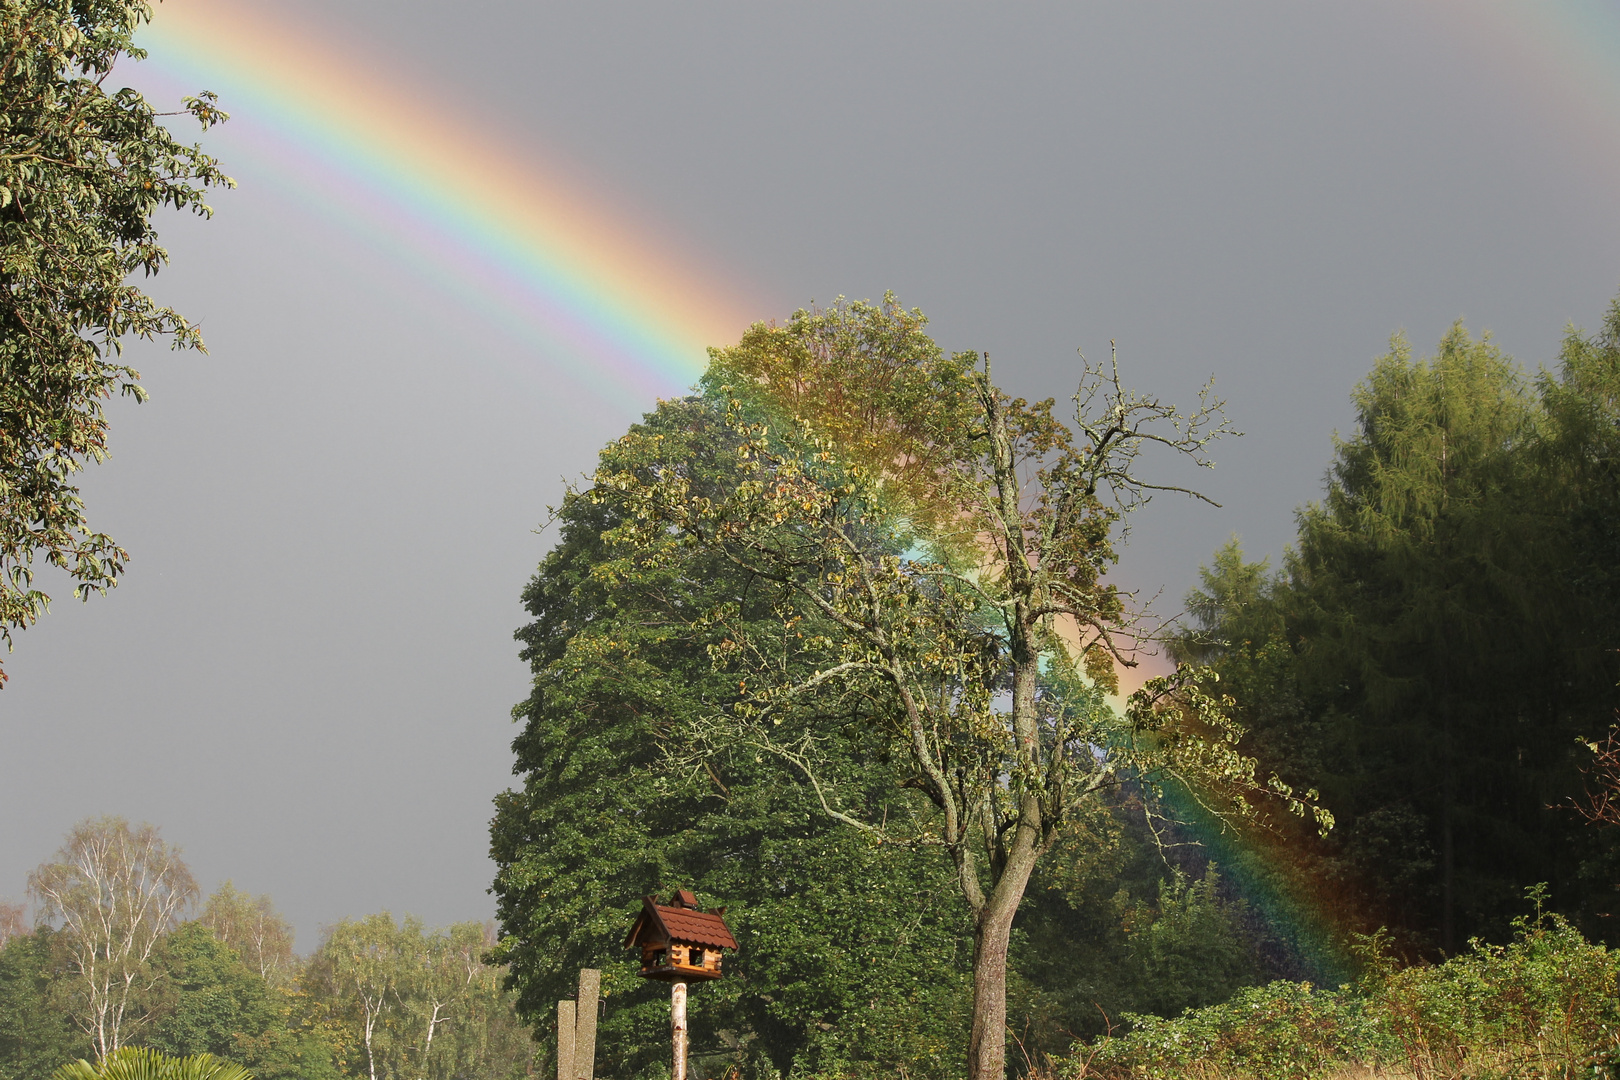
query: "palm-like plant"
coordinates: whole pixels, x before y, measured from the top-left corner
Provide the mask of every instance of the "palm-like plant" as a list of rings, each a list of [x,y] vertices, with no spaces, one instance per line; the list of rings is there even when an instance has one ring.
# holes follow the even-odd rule
[[[123,1047],[105,1055],[93,1065],[82,1059],[59,1067],[52,1075],[52,1080],[252,1080],[251,1074],[243,1067],[205,1053],[182,1057],[172,1056],[156,1050],[136,1047]]]

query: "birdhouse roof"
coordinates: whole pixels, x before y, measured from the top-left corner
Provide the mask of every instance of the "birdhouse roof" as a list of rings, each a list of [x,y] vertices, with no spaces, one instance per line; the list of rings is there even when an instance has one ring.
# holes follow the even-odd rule
[[[653,896],[644,897],[643,907],[625,942],[626,947],[660,941],[670,941],[736,950],[737,943],[722,918],[723,908],[715,912],[705,912],[697,908],[695,895],[682,889],[666,904],[661,904]]]

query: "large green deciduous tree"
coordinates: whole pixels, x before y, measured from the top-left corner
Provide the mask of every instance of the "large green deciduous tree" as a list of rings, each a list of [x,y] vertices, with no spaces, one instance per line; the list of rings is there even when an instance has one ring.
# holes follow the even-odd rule
[[[1114,683],[1118,638],[1138,630],[1124,597],[1103,577],[1114,562],[1113,533],[1126,514],[1158,491],[1185,489],[1153,484],[1137,473],[1150,445],[1206,465],[1205,448],[1226,429],[1217,404],[1205,398],[1191,414],[1123,388],[1113,366],[1084,366],[1073,429],[1053,416],[1053,401],[1030,404],[1002,393],[974,353],[945,357],[923,331],[923,317],[887,299],[880,305],[841,302],[823,311],[796,313],[785,326],[756,325],[735,348],[714,351],[705,385],[730,403],[730,477],[720,485],[701,483],[657,432],[634,430],[606,452],[587,496],[614,507],[622,523],[606,535],[615,556],[592,571],[613,584],[655,579],[699,553],[727,565],[771,605],[758,626],[731,600],[675,612],[677,623],[723,634],[710,655],[736,691],[708,699],[664,744],[671,762],[697,768],[716,753],[751,752],[798,777],[827,816],[879,842],[899,838],[943,849],[972,921],[973,1005],[967,1057],[974,1080],[1000,1079],[1005,1070],[1007,963],[1014,918],[1031,874],[1078,806],[1105,797],[1128,776],[1180,775],[1246,810],[1239,793],[1256,790],[1253,763],[1234,752],[1235,730],[1213,700],[1185,679],[1151,680],[1121,719],[1103,699]],[[917,795],[904,814],[875,818],[865,796],[876,777]],[[862,746],[872,767],[849,769],[848,745]]]
[[[961,1056],[966,1014],[969,924],[948,872],[931,851],[876,843],[827,819],[812,795],[746,746],[706,755],[691,768],[673,768],[665,747],[680,746],[714,701],[735,700],[738,680],[709,657],[739,621],[769,633],[781,595],[719,558],[695,549],[658,572],[623,581],[612,571],[620,553],[604,537],[623,522],[618,505],[575,492],[558,512],[559,538],[523,595],[534,621],[518,633],[535,674],[533,694],[515,712],[524,726],[514,745],[522,788],[501,796],[492,830],[502,947],[526,1014],[545,1030],[582,967],[602,967],[608,1006],[597,1036],[599,1073],[630,1077],[666,1070],[667,991],[640,979],[621,942],[643,894],[693,887],[707,904],[722,904],[742,948],[726,961],[726,977],[692,995],[693,1048],[701,1064],[738,1063],[748,1075],[820,1073],[948,1076]],[[736,434],[725,424],[724,404],[699,397],[664,403],[634,429],[661,444],[698,487],[717,496],[735,481]],[[868,780],[856,796],[864,813],[914,815],[917,794],[895,788],[885,776]],[[871,772],[878,747],[857,736],[837,749],[851,780]],[[724,604],[734,611],[727,625],[695,626],[692,615]],[[800,627],[815,626],[819,616],[805,609]]]
[[[311,1014],[310,996],[299,982],[289,949],[283,957],[276,949],[243,955],[231,940],[253,946],[268,939],[290,947],[291,931],[276,915],[268,897],[248,898],[227,882],[208,898],[203,918],[177,926],[163,941],[152,959],[156,977],[149,996],[154,1018],[138,1039],[142,1044],[178,1056],[210,1054],[245,1065],[257,1080],[338,1080],[334,1042]],[[266,933],[260,938],[242,931],[253,926]]]
[[[609,1004],[598,1031],[597,1070],[604,1075],[652,1076],[667,1065],[668,1001],[661,984],[646,984],[619,945],[643,894],[691,886],[708,905],[724,905],[742,948],[726,961],[726,978],[691,995],[690,1018],[696,1067],[716,1073],[735,1063],[745,1076],[804,1074],[953,1076],[959,1073],[969,1031],[971,922],[953,870],[931,844],[881,843],[828,817],[811,789],[744,744],[713,748],[697,762],[680,750],[713,703],[738,699],[738,678],[711,655],[744,622],[754,637],[782,632],[776,605],[792,600],[713,553],[693,548],[655,574],[621,575],[623,551],[604,537],[623,523],[621,504],[577,492],[557,512],[558,540],[523,595],[534,620],[518,634],[535,675],[532,695],[515,710],[523,728],[514,745],[522,787],[500,796],[492,833],[502,945],[526,1014],[546,1033],[581,967],[602,967]],[[1230,905],[1211,900],[1207,885],[1175,886],[1159,904],[1166,867],[1141,819],[1098,803],[1069,825],[1026,899],[1010,1023],[1028,1053],[1062,1052],[1077,1035],[1099,1032],[1110,1017],[1224,1000],[1227,990],[1258,978]],[[726,422],[726,398],[711,394],[663,403],[635,427],[707,495],[716,497],[738,482],[733,454],[745,440]],[[895,838],[917,832],[920,793],[898,786],[885,739],[864,737],[854,709],[846,737],[825,745],[847,803],[872,820],[895,822]],[[736,609],[722,624],[694,625],[691,615],[725,603]],[[821,615],[799,604],[795,633],[817,633]]]
[[[42,928],[33,933],[13,936],[0,951],[0,1080],[37,1080],[64,1062],[92,1054],[90,1039],[75,1023],[64,1006],[65,990],[60,977],[58,932]]]
[[[201,336],[179,313],[157,304],[129,279],[154,274],[168,261],[151,221],[162,206],[207,215],[206,188],[231,184],[211,157],[176,140],[140,93],[107,85],[120,57],[143,58],[132,37],[153,11],[143,0],[13,0],[0,5],[0,528],[0,639],[35,622],[50,600],[34,583],[33,565],[38,556],[69,574],[80,597],[114,586],[127,555],[109,536],[91,531],[73,477],[83,467],[108,453],[104,401],[115,393],[144,399],[137,372],[119,357],[123,339],[169,336],[176,348],[201,348]],[[185,100],[185,107],[205,128],[225,118],[208,92]]]
[[[154,988],[156,1016],[139,1038],[144,1045],[177,1056],[208,1054],[239,1061],[245,1048],[264,1038],[279,1022],[270,988],[259,974],[247,965],[234,949],[222,942],[201,922],[187,922],[169,933],[156,953],[153,965],[159,977]]]

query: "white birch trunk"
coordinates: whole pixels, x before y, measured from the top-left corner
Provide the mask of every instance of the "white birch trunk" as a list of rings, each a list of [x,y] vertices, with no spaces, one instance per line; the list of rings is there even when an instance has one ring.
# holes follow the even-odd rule
[[[671,985],[671,1007],[673,1054],[672,1080],[687,1080],[687,983],[674,981]]]

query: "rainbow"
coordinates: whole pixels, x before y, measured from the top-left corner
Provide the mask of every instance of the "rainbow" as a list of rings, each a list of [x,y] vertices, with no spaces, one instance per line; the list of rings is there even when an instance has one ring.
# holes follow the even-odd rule
[[[446,104],[441,87],[413,87],[347,45],[339,50],[312,28],[225,0],[165,0],[139,38],[152,52],[150,64],[174,90],[216,89],[235,118],[209,144],[220,147],[229,167],[253,169],[252,182],[274,187],[304,210],[327,216],[536,354],[548,373],[566,373],[614,405],[633,395],[679,393],[703,371],[706,346],[731,342],[765,307],[647,222],[589,192],[590,185],[472,119],[482,113],[476,103]],[[1610,0],[1432,0],[1415,9],[1534,98],[1537,113],[1566,128],[1571,157],[1620,172],[1620,15]]]
[[[732,342],[757,314],[738,288],[619,207],[610,206],[529,149],[480,127],[476,106],[453,110],[433,90],[407,85],[348,49],[340,52],[311,31],[214,0],[166,0],[136,39],[151,55],[135,74],[157,77],[175,95],[205,88],[218,92],[233,120],[205,140],[230,171],[257,186],[273,186],[297,212],[315,212],[359,235],[428,289],[512,340],[548,377],[560,374],[591,391],[611,411],[642,412],[655,396],[677,395],[691,386],[706,366],[706,347]]]
[[[288,201],[347,229],[511,338],[545,376],[563,375],[596,395],[606,410],[639,414],[653,396],[679,394],[702,374],[708,345],[731,342],[765,307],[652,225],[605,201],[542,155],[480,125],[473,102],[455,108],[439,96],[386,74],[382,64],[324,42],[312,29],[239,8],[227,0],[163,0],[154,21],[139,34],[170,100],[205,87],[219,92],[233,119],[209,144],[231,170],[252,169],[252,182],[275,187]],[[1537,114],[1563,129],[1571,159],[1591,164],[1600,175],[1620,176],[1620,10],[1609,0],[1434,0],[1412,9],[1520,89]],[[1345,911],[1289,868],[1292,853],[1247,830],[1227,830],[1184,791],[1167,791],[1172,809],[1318,982],[1341,982],[1354,968],[1342,942],[1364,913]],[[1150,661],[1137,680],[1158,672]]]
[[[1267,823],[1223,821],[1178,780],[1166,780],[1161,788],[1165,811],[1175,822],[1172,833],[1179,833],[1202,849],[1201,853],[1270,931],[1262,947],[1290,978],[1308,981],[1322,988],[1336,988],[1352,982],[1362,964],[1349,947],[1356,933],[1369,933],[1378,927],[1377,913],[1365,911],[1341,888],[1334,890],[1312,863],[1311,856]]]
[[[446,103],[444,88],[411,86],[347,43],[340,49],[311,27],[227,0],[164,0],[139,40],[152,51],[149,65],[174,92],[215,89],[235,118],[208,142],[255,186],[271,186],[301,210],[325,216],[510,338],[546,372],[571,377],[611,406],[684,391],[703,370],[706,346],[730,342],[767,307],[644,220],[590,192],[591,184],[474,119],[485,112],[474,102]],[[1620,167],[1620,13],[1609,0],[1432,0],[1418,8],[1436,27],[1516,81],[1548,121],[1566,126],[1572,158],[1586,158],[1607,174]]]
[[[1620,10],[1609,0],[1555,0],[1551,3],[1528,0],[1433,0],[1433,11],[1441,17],[1440,32],[1455,38],[1503,79],[1509,79],[1540,120],[1563,135],[1570,157],[1612,173],[1620,163]]]

